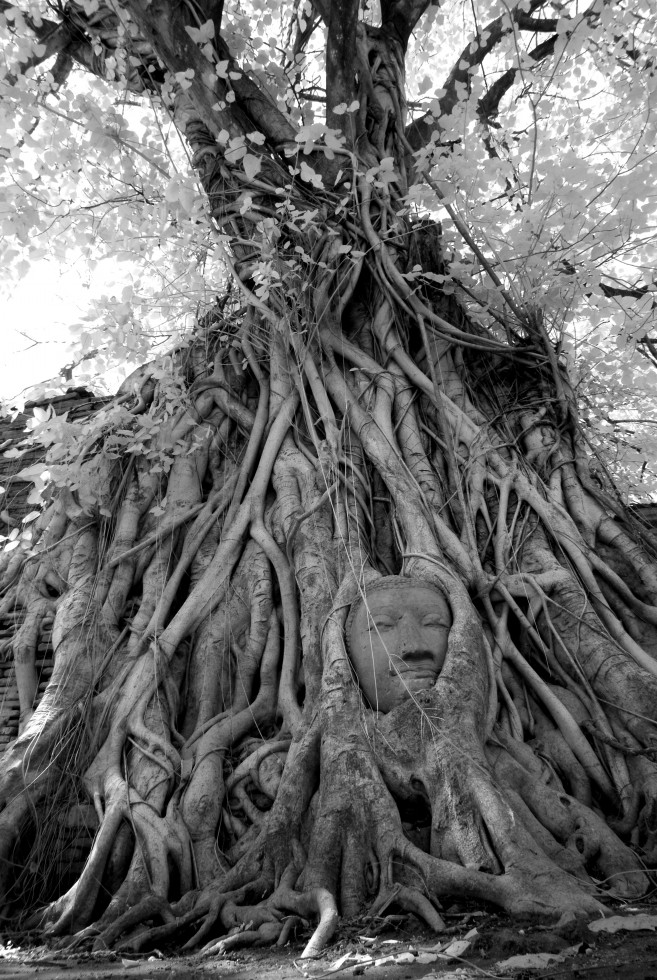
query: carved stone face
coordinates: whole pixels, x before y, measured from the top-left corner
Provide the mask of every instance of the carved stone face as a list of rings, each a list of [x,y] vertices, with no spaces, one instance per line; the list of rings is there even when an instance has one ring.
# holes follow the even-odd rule
[[[427,584],[409,580],[409,584],[393,585],[371,589],[364,599],[360,600],[347,625],[347,642],[351,660],[363,692],[374,709],[386,713],[417,693],[433,686],[444,664],[452,619],[449,605],[441,592]]]

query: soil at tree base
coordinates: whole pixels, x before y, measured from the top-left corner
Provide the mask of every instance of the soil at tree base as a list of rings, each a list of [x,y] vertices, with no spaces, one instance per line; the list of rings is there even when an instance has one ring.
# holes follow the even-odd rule
[[[318,980],[325,977],[365,976],[371,980],[473,980],[484,977],[535,980],[579,978],[586,980],[657,980],[657,934],[647,931],[592,934],[584,923],[559,930],[481,912],[445,914],[448,933],[438,936],[420,928],[412,916],[376,935],[362,923],[347,931],[316,960],[300,960],[305,943],[302,937],[282,948],[236,950],[225,954],[178,956],[156,950],[141,954],[67,952],[48,947],[20,945],[20,937],[4,938],[0,947],[0,977],[4,980],[19,980],[33,976],[43,980],[113,980],[119,976],[139,980],[208,980],[216,977],[231,980]],[[463,957],[426,963],[427,951],[446,938],[461,938],[476,929],[477,933]],[[537,968],[504,966],[509,958],[534,954],[562,954],[566,951],[566,957]],[[656,914],[656,906],[633,906],[631,911]],[[371,961],[354,959],[356,954],[371,957]],[[338,965],[347,953],[353,957]]]

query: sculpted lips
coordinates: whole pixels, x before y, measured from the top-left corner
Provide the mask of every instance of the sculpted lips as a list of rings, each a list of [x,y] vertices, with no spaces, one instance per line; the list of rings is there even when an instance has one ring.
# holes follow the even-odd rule
[[[438,676],[439,670],[433,657],[429,657],[413,653],[406,657],[399,657],[391,658],[390,669],[391,674],[408,677],[409,675],[415,678],[425,678],[432,681]]]

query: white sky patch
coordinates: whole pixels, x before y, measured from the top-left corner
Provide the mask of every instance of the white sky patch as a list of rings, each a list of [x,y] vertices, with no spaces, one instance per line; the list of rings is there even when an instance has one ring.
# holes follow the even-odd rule
[[[9,294],[0,295],[0,332],[3,354],[0,360],[0,398],[6,400],[16,397],[27,388],[54,379],[65,384],[58,372],[71,361],[71,345],[73,338],[69,327],[83,316],[93,296],[107,290],[116,275],[116,263],[110,259],[98,264],[92,273],[82,262],[78,268],[64,268],[53,262],[44,261],[36,264]]]

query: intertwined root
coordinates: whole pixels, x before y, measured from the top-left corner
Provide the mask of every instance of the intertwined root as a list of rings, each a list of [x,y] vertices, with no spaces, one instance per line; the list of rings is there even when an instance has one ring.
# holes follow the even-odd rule
[[[355,172],[361,227],[336,215],[329,195],[323,225],[294,229],[312,260],[306,281],[288,270],[285,235],[271,240],[255,220],[257,247],[282,274],[259,299],[250,288],[250,252],[239,251],[244,310],[223,307],[200,324],[195,343],[175,356],[180,399],[175,409],[157,368],[143,370],[90,425],[92,435],[74,464],[75,486],[63,488],[39,523],[35,557],[6,570],[4,609],[23,604],[29,612],[15,642],[22,731],[5,755],[0,780],[0,851],[4,890],[13,911],[32,911],[51,932],[134,949],[175,936],[188,944],[284,941],[296,924],[318,921],[307,955],[330,940],[340,915],[378,914],[393,902],[440,929],[439,899],[474,895],[514,912],[595,914],[600,895],[637,896],[649,886],[640,856],[655,850],[657,670],[657,565],[631,518],[590,481],[567,382],[550,359],[503,360],[503,345],[476,329],[465,309],[427,285],[410,288],[404,264],[432,251],[429,231],[397,217],[387,186],[379,188]],[[401,574],[429,582],[448,596],[453,618],[446,659],[436,686],[379,717],[362,700],[345,650],[344,625],[351,602],[382,575]],[[55,894],[38,893],[38,868],[54,858],[61,816],[50,803],[67,779],[94,815],[95,837],[78,879]],[[33,711],[35,643],[54,606],[55,667],[45,695]],[[236,177],[206,143],[198,164],[207,187]],[[393,240],[415,242],[406,255],[389,241],[392,214],[399,226]],[[262,173],[253,201],[277,194]],[[476,351],[467,357],[454,345],[467,337]],[[40,831],[33,853],[24,844],[36,825]],[[126,440],[144,449],[125,457]],[[312,204],[301,186],[298,207]],[[548,407],[536,408],[536,389]]]
[[[110,946],[135,951],[179,934],[192,949],[220,933],[206,948],[226,950],[233,945],[285,941],[294,926],[319,920],[305,953],[314,956],[330,939],[341,915],[377,914],[392,902],[440,930],[439,898],[459,894],[495,902],[511,912],[596,914],[601,908],[593,894],[592,877],[607,884],[609,893],[624,898],[639,896],[649,885],[640,862],[589,804],[605,788],[619,807],[610,779],[594,789],[556,726],[543,721],[542,751],[553,741],[554,769],[541,760],[529,744],[514,737],[491,708],[494,667],[487,642],[463,588],[452,587],[453,622],[447,660],[435,689],[420,695],[383,718],[363,709],[352,679],[341,636],[355,577],[348,575],[323,628],[323,674],[316,709],[299,722],[293,739],[275,722],[276,666],[282,654],[279,624],[271,604],[271,579],[248,598],[260,615],[232,621],[248,629],[260,679],[256,693],[244,674],[235,673],[233,708],[191,706],[191,734],[184,743],[173,726],[183,675],[176,657],[169,664],[159,649],[144,650],[114,673],[112,697],[100,696],[100,743],[83,777],[100,819],[93,846],[79,880],[38,917],[52,934],[93,938],[96,948]],[[5,781],[28,759],[34,788],[47,793],[47,777],[37,768],[39,740],[29,744],[27,733],[14,744]],[[418,831],[403,822],[399,810],[430,814],[430,833],[420,848]],[[29,795],[23,791],[1,815],[16,832]],[[266,568],[256,545],[247,545],[241,564],[246,576]],[[58,716],[43,720],[40,705],[29,724],[47,733]],[[505,690],[512,692],[519,679],[504,662]],[[555,771],[560,765],[576,794],[569,796]],[[249,733],[270,727],[272,735],[255,738]],[[249,638],[244,637],[237,650],[248,650]],[[114,895],[102,897],[112,880]],[[228,756],[235,767],[226,775]]]

